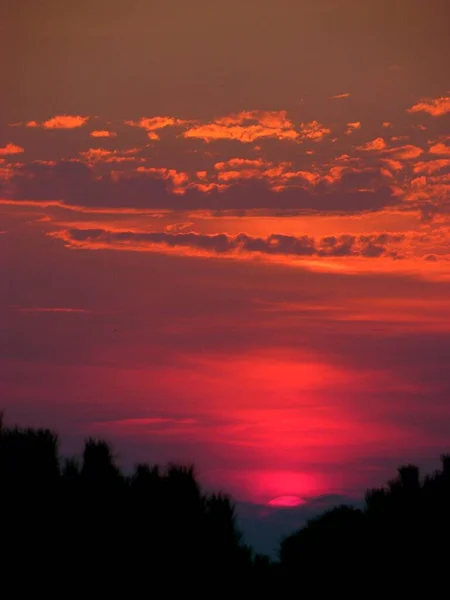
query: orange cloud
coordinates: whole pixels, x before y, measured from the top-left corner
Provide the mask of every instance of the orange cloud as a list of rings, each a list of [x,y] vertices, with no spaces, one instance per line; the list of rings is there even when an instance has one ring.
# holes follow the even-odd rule
[[[385,153],[392,155],[394,159],[403,160],[408,160],[416,158],[422,155],[424,152],[422,148],[412,145],[406,145],[399,147],[386,150],[385,149]]]
[[[322,140],[325,136],[331,133],[331,129],[326,128],[321,124],[317,120],[307,123],[302,123],[300,127],[301,133],[303,138],[318,141]]]
[[[357,150],[366,151],[380,151],[385,149],[387,145],[384,139],[380,137],[378,137],[368,142],[361,146],[357,147]]]
[[[159,140],[160,136],[155,132],[167,127],[184,125],[188,123],[189,121],[167,116],[156,116],[154,117],[143,117],[138,121],[125,121],[126,126],[127,125],[144,129],[147,133],[148,138],[152,140]]]
[[[40,124],[35,121],[30,121],[26,123],[26,127],[41,127],[45,129],[71,129],[78,128],[86,124],[89,119],[89,117],[67,115],[58,115],[45,121]]]
[[[223,162],[219,162],[214,165],[214,168],[219,171],[228,169],[229,168],[244,168],[249,167],[260,168],[271,165],[272,163],[258,159],[251,160],[251,159],[234,158]]]
[[[287,110],[275,111],[253,110],[251,111],[244,111],[218,118],[213,121],[217,124],[227,126],[240,125],[248,121],[257,121],[261,126],[270,128],[293,129],[294,125],[292,121],[287,118]]]
[[[116,132],[114,132],[106,130],[95,130],[90,132],[90,136],[96,138],[112,137],[116,137],[117,136]]]
[[[263,178],[264,176],[264,172],[256,169],[242,169],[244,170],[224,171],[219,172],[217,177],[218,181],[224,182],[235,181],[244,179]]]
[[[111,150],[100,148],[91,148],[88,150],[79,153],[88,163],[94,163],[99,162],[110,163],[131,162],[137,160],[135,154],[139,153],[139,148],[134,148],[118,151],[120,150]]]
[[[400,161],[392,159],[386,158],[382,158],[384,159],[381,159],[390,169],[395,171],[399,171],[403,169],[403,165]]]
[[[174,169],[163,168],[147,167],[138,167],[136,172],[143,173],[153,175],[157,178],[171,181],[175,189],[174,191],[178,191],[179,192],[184,191],[184,186],[189,182],[189,178],[188,174],[184,172],[180,172]]]
[[[293,124],[287,117],[287,111],[265,111],[255,110],[253,111],[247,111],[218,118],[210,123],[202,125],[197,125],[187,130],[183,134],[185,138],[196,138],[201,139],[207,142],[220,139],[225,139],[236,140],[245,143],[250,143],[261,138],[275,138],[281,140],[289,139],[294,140],[298,138],[299,134],[294,128]]]
[[[407,111],[409,113],[424,112],[434,117],[442,116],[450,112],[450,97],[448,96],[432,99],[424,99],[418,103],[414,105]]]
[[[361,124],[358,120],[358,122],[351,122],[347,123],[347,128],[345,132],[348,135],[361,128]]]
[[[438,143],[430,147],[429,152],[429,153],[437,155],[448,156],[450,156],[450,146],[448,146],[443,143]]]
[[[337,94],[332,96],[331,98],[334,99],[342,99],[350,97],[351,94],[349,93],[340,93],[342,94]]]
[[[392,123],[387,121],[385,121],[382,123],[382,127],[385,128],[390,128],[392,127]]]
[[[291,166],[291,162],[284,162],[276,164],[260,159],[249,159],[233,158],[227,161],[216,163],[213,168],[218,171],[217,180],[221,182],[229,182],[241,180],[256,179],[266,179],[270,181],[271,185],[271,189],[278,191],[285,189],[285,185],[293,180],[298,179],[311,184],[317,183],[321,177],[318,174],[303,170],[295,171],[287,171]]]
[[[431,175],[445,168],[450,167],[450,159],[438,159],[425,162],[420,162],[415,165],[413,169],[414,173],[424,173],[428,175]]]
[[[12,143],[7,143],[5,147],[0,147],[0,156],[3,156],[16,154],[23,153],[25,149],[21,147]]]

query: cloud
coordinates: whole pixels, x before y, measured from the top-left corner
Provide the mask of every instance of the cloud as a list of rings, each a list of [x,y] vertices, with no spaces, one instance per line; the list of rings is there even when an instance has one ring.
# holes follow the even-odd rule
[[[450,147],[443,143],[439,143],[432,145],[429,150],[429,153],[437,155],[446,156],[450,156]]]
[[[305,171],[292,172],[279,170],[272,174],[279,179],[251,179],[230,184],[191,182],[185,186],[181,195],[179,185],[185,183],[187,175],[174,169],[150,167],[140,167],[129,174],[124,173],[117,178],[113,171],[98,175],[95,169],[79,161],[65,161],[55,165],[34,163],[18,166],[7,183],[0,184],[3,198],[18,201],[40,201],[45,204],[51,201],[88,208],[191,210],[247,210],[254,209],[346,212],[357,212],[375,210],[398,203],[398,199],[386,184],[380,169],[366,169],[362,171],[345,170],[335,182],[322,181],[310,187],[316,178],[315,174]],[[134,158],[133,154],[122,156],[114,151],[96,150],[85,155],[86,160],[113,162],[122,158]],[[271,189],[275,180],[281,188]]]
[[[357,147],[357,150],[368,152],[381,152],[386,156],[390,156],[395,160],[407,160],[416,158],[424,152],[422,148],[410,144],[392,148],[388,148],[386,142],[383,137],[378,137],[362,145]],[[394,138],[398,140],[400,138]]]
[[[361,128],[361,124],[358,120],[357,122],[351,122],[347,123],[347,128],[345,132],[348,135]]]
[[[432,175],[442,170],[450,167],[450,158],[448,159],[440,159],[432,160],[427,162],[423,161],[416,163],[413,168],[414,173],[418,173],[423,174]]]
[[[389,245],[396,244],[403,240],[403,236],[387,234],[326,236],[317,241],[308,235],[298,236],[272,234],[265,238],[253,236],[243,233],[233,236],[224,233],[214,234],[203,234],[192,232],[152,232],[112,231],[101,229],[85,229],[71,228],[49,234],[54,238],[62,239],[67,246],[74,248],[96,249],[105,248],[125,250],[162,252],[165,248],[179,248],[197,251],[201,253],[221,255],[259,254],[276,256],[305,257],[350,257],[360,256],[368,258],[377,258],[387,254]]]
[[[342,94],[337,94],[330,97],[333,99],[342,99],[350,97],[351,94],[349,93],[340,93]]]
[[[179,126],[184,125],[189,123],[189,121],[167,116],[156,116],[154,117],[143,117],[138,121],[125,121],[125,124],[133,127],[137,127],[145,130],[149,139],[154,140],[159,140],[160,136],[155,132],[167,127]]]
[[[259,179],[265,179],[270,182],[271,188],[275,191],[281,191],[289,184],[297,179],[297,184],[304,183],[315,184],[320,180],[320,176],[316,173],[304,170],[294,171],[291,170],[291,163],[288,162],[276,164],[260,159],[249,159],[233,158],[226,161],[220,162],[213,165],[217,172],[217,181],[228,183],[240,180]]]
[[[112,131],[106,130],[94,130],[90,132],[90,136],[96,138],[103,138],[116,137],[117,133]]]
[[[135,155],[140,152],[140,148],[133,148],[121,150],[112,150],[101,148],[91,148],[86,151],[79,152],[81,157],[90,164],[93,164],[98,162],[109,163],[133,162],[139,160]]]
[[[141,166],[137,168],[137,173],[144,173],[155,176],[156,178],[171,181],[175,190],[180,190],[180,188],[184,188],[189,181],[189,176],[184,172],[180,172],[174,169],[163,168],[147,167],[143,167]]]
[[[269,167],[273,165],[273,163],[262,159],[253,159],[233,158],[229,159],[229,160],[216,163],[215,162],[214,169],[221,171],[230,169],[249,168],[255,168],[259,169],[265,167]]]
[[[0,147],[0,156],[4,156],[17,154],[22,153],[24,152],[24,148],[21,147],[12,143],[7,143],[5,147]]]
[[[323,139],[327,135],[331,133],[331,129],[324,126],[315,120],[308,123],[302,123],[300,126],[300,130],[302,138],[315,141],[319,141]]]
[[[408,114],[409,113],[425,112],[434,117],[442,116],[450,112],[450,96],[445,96],[433,99],[424,99],[407,110]]]
[[[380,151],[385,149],[387,145],[384,139],[380,137],[378,137],[362,145],[357,147],[357,150],[364,151]]]
[[[398,160],[396,160],[389,158],[382,158],[381,161],[388,167],[392,170],[395,171],[399,171],[403,170],[404,166],[403,163]]]
[[[293,124],[287,117],[287,111],[269,111],[255,110],[253,111],[245,111],[218,118],[207,124],[199,124],[192,127],[183,133],[184,138],[196,138],[209,142],[222,139],[235,140],[245,143],[250,143],[262,138],[275,138],[281,140],[295,140],[299,137],[299,133],[295,129]]]
[[[34,121],[30,121],[26,123],[26,127],[41,127],[45,129],[72,129],[81,127],[86,124],[90,117],[77,116],[73,115],[58,115],[40,123]]]
[[[384,150],[384,154],[392,156],[395,160],[409,160],[417,158],[424,153],[423,149],[417,146],[411,145],[406,145],[397,147]]]

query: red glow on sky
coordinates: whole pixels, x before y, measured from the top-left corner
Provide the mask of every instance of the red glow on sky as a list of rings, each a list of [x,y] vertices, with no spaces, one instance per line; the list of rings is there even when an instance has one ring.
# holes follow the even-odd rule
[[[283,507],[290,508],[300,506],[306,502],[297,496],[279,496],[269,501],[267,505],[274,507]]]
[[[236,498],[266,506],[290,506],[324,494],[361,494],[365,487],[385,481],[401,461],[426,463],[447,449],[450,432],[450,324],[450,112],[447,62],[450,51],[445,1],[432,11],[426,1],[398,0],[396,9],[378,0],[264,0],[227,0],[225,11],[212,11],[210,0],[159,3],[116,0],[80,2],[74,10],[51,0],[10,3],[0,41],[3,79],[0,132],[0,396],[8,421],[56,428],[67,451],[78,451],[87,435],[110,439],[121,462],[130,468],[137,461],[195,463],[205,484],[231,492]],[[18,45],[17,31],[27,33]]]

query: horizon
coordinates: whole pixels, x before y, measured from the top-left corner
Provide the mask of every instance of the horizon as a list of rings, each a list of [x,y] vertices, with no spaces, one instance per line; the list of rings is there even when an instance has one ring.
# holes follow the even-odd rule
[[[283,518],[267,524],[258,507],[291,516],[295,524],[319,498],[339,497],[359,500],[366,489],[384,484],[400,464],[413,463],[428,473],[437,466],[436,457],[450,448],[450,83],[448,72],[450,8],[446,0],[323,0],[212,1],[72,0],[66,2],[15,0],[0,7],[0,56],[5,90],[0,101],[0,393],[8,422],[21,426],[48,427],[60,433],[63,453],[72,455],[88,436],[109,441],[126,469],[138,462],[195,464],[204,487],[226,490],[240,506],[256,506],[248,522],[266,524],[267,540],[286,525]]]

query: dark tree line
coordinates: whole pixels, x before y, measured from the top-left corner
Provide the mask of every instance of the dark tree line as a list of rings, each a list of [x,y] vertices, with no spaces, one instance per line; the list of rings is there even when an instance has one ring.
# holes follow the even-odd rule
[[[13,590],[18,597],[27,589],[65,596],[115,593],[160,597],[181,592],[199,595],[242,597],[255,594],[266,596],[288,592],[299,597],[324,597],[330,593],[350,595],[401,588],[405,595],[425,581],[437,581],[436,572],[444,581],[449,568],[450,518],[450,457],[442,456],[442,469],[421,481],[417,466],[406,466],[399,469],[398,476],[385,487],[367,492],[363,510],[341,505],[311,520],[300,530],[282,541],[277,562],[256,554],[243,541],[236,525],[234,506],[227,495],[203,493],[192,468],[174,465],[163,469],[140,463],[128,477],[117,466],[109,446],[103,441],[87,440],[81,460],[61,460],[57,437],[52,431],[2,427],[0,422],[0,574],[1,590]]]
[[[399,468],[397,476],[384,487],[366,491],[364,508],[360,509],[344,505],[331,509],[311,520],[300,530],[282,541],[280,549],[280,562],[285,578],[290,581],[298,573],[303,573],[303,586],[316,591],[345,590],[349,593],[368,591],[403,597],[415,596],[421,590],[425,590],[426,598],[438,594],[443,597],[450,597],[447,580],[450,568],[450,456],[444,454],[441,458],[442,468],[421,481],[418,466],[408,465]]]

